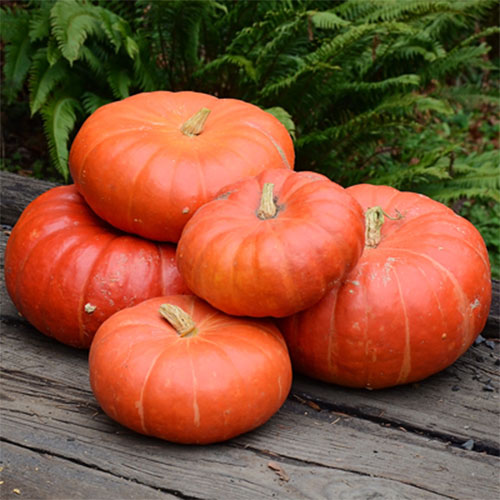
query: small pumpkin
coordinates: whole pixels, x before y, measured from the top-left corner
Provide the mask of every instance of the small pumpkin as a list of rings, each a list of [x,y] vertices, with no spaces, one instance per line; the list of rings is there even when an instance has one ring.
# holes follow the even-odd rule
[[[402,192],[387,186],[357,185],[346,190],[358,200],[366,213],[367,221],[366,246],[361,258],[344,282],[333,289],[318,303],[309,309],[284,320],[280,325],[286,339],[295,369],[314,378],[346,386],[374,389],[419,381],[446,368],[468,349],[485,325],[491,301],[491,279],[488,255],[483,239],[473,225],[442,204],[416,193]]]
[[[290,389],[292,376],[291,365],[285,342],[276,326],[270,321],[238,318],[225,315],[194,296],[183,295],[154,298],[115,314],[99,328],[89,354],[90,383],[95,396],[105,413],[114,420],[137,432],[175,442],[190,444],[206,444],[226,440],[262,425],[281,407]]]
[[[175,247],[170,244],[157,244],[116,230],[100,219],[91,211],[75,187],[75,185],[56,187],[42,194],[28,205],[14,227],[7,243],[5,254],[5,277],[7,290],[19,312],[41,332],[62,342],[79,348],[88,348],[97,329],[103,321],[116,311],[149,298],[167,293],[184,293],[188,291],[175,265]]]
[[[201,207],[185,227],[177,248],[177,265],[189,288],[196,294],[217,308],[229,314],[257,317],[271,316],[282,317],[309,307],[316,302],[352,268],[361,254],[364,242],[364,221],[361,207],[345,190],[322,175],[311,172],[298,172],[276,169],[266,171],[251,179],[244,180],[225,188],[216,199]]]
[[[186,91],[180,92],[159,91],[139,94],[101,107],[87,119],[77,134],[70,150],[69,163],[71,174],[77,187],[93,210],[101,217],[117,228],[154,240],[177,242],[183,227],[199,206],[210,200],[224,185],[255,175],[268,168],[293,168],[294,158],[293,143],[284,126],[272,115],[251,104],[235,99],[221,99],[202,93]]]

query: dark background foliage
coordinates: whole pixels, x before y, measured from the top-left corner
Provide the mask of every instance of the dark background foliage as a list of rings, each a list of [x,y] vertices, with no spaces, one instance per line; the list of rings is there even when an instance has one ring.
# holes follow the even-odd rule
[[[68,183],[67,157],[71,141],[84,119],[102,104],[142,91],[187,89],[249,101],[276,115],[293,135],[297,156],[296,169],[320,171],[344,186],[365,182],[391,185],[397,188],[421,192],[449,205],[477,226],[488,244],[495,277],[500,275],[500,202],[498,92],[498,2],[490,0],[354,0],[334,1],[294,0],[156,0],[47,0],[4,2],[1,11],[2,37],[2,168]]]

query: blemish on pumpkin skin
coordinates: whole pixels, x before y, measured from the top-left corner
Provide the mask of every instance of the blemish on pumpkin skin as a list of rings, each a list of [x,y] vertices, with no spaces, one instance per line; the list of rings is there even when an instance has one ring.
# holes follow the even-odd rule
[[[87,314],[92,314],[97,308],[98,307],[90,303],[86,303],[88,304],[85,304],[84,309]]]
[[[470,305],[471,310],[473,310],[478,307],[480,306],[480,302],[479,299],[476,298],[474,302]]]
[[[182,213],[184,214],[188,214],[190,210],[189,207],[185,207],[182,209]]]

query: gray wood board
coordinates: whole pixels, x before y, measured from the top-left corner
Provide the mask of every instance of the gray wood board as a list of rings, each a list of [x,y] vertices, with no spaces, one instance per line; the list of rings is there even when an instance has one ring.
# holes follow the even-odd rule
[[[340,417],[335,413],[316,411],[291,398],[269,422],[257,430],[222,444],[210,446],[180,446],[135,434],[113,422],[99,410],[88,385],[87,360],[86,352],[69,348],[42,336],[24,324],[10,324],[2,336],[2,439],[10,445],[54,456],[64,460],[173,495],[190,498],[264,498],[275,496],[283,498],[336,498],[351,485],[355,494],[363,478],[363,487],[399,498],[493,498],[497,493],[497,457],[473,451],[467,451],[430,437],[373,422],[360,416]],[[269,466],[270,462],[278,464],[290,478],[282,481]]]
[[[27,205],[38,196],[49,189],[57,185],[50,182],[22,176],[4,171],[0,171],[0,220],[2,224],[14,225],[19,216]]]

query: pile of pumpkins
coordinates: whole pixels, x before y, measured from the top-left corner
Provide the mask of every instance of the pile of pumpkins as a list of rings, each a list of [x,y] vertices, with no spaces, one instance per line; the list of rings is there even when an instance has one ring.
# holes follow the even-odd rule
[[[102,409],[113,419],[138,432],[181,443],[210,443],[225,440],[263,424],[281,407],[291,387],[292,370],[335,384],[376,389],[418,381],[449,366],[467,350],[484,326],[491,302],[491,277],[487,249],[477,229],[447,207],[420,194],[399,191],[389,186],[359,185],[345,189],[321,174],[294,170],[294,145],[284,126],[270,114],[246,102],[198,93],[161,91],[139,94],[101,107],[84,122],[71,147],[69,165],[74,185],[54,187],[27,206],[11,233],[5,255],[6,288],[20,313],[41,332],[74,347],[89,348],[90,385]]]

